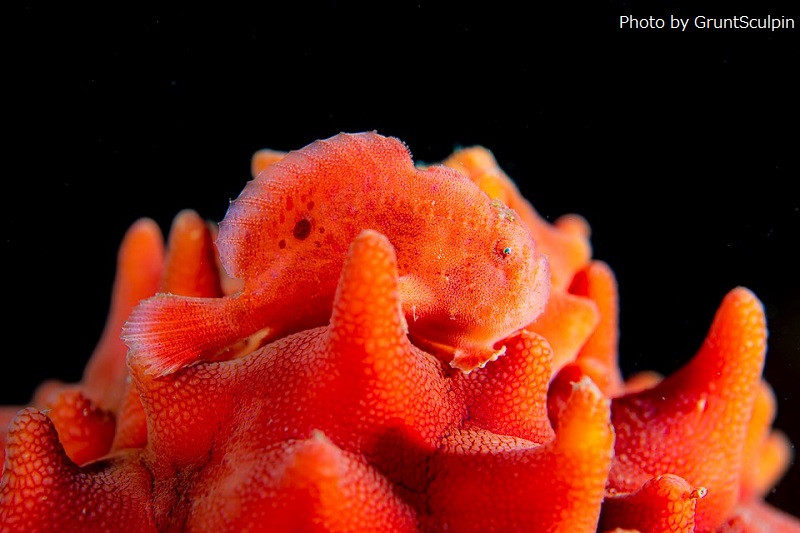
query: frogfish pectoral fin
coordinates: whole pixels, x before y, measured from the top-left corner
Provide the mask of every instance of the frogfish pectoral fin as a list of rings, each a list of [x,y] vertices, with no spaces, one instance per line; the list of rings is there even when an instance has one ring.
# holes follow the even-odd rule
[[[506,346],[503,345],[498,349],[493,348],[481,350],[474,350],[468,351],[460,349],[455,349],[453,360],[449,362],[451,367],[458,369],[465,373],[468,373],[478,368],[483,368],[486,364],[495,360],[506,353]]]
[[[410,333],[409,337],[413,344],[445,361],[453,368],[468,373],[478,368],[482,368],[488,363],[495,360],[506,353],[506,345],[497,346],[493,344],[472,343],[465,340],[449,343],[434,340]]]
[[[122,338],[129,348],[128,359],[132,369],[141,369],[147,374],[159,377],[173,373],[178,370],[199,361],[212,359],[222,351],[232,346],[251,332],[244,331],[244,325],[237,319],[235,311],[237,307],[235,297],[211,298],[187,297],[169,294],[158,294],[141,302],[133,311],[123,327]]]

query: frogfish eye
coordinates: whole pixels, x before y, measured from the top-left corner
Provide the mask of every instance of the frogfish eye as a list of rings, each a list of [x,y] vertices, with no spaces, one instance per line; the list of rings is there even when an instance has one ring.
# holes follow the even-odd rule
[[[506,258],[513,254],[513,249],[505,240],[501,240],[496,243],[495,248],[495,253],[502,258]]]

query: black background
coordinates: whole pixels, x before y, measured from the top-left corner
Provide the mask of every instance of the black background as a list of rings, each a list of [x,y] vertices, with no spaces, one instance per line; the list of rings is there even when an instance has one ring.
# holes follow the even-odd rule
[[[776,425],[799,443],[800,289],[796,251],[800,236],[800,196],[794,192],[798,178],[798,86],[790,76],[800,68],[800,29],[773,32],[760,30],[620,30],[620,14],[640,17],[766,15],[800,18],[798,8],[755,2],[717,9],[606,1],[584,6],[474,9],[462,3],[374,3],[328,2],[240,9],[214,4],[207,8],[43,7],[29,1],[5,20],[2,76],[4,151],[2,269],[6,281],[1,403],[25,403],[36,384],[49,377],[77,381],[105,321],[118,243],[126,230],[139,216],[153,217],[165,231],[178,210],[189,208],[218,221],[249,178],[250,157],[257,148],[293,149],[342,131],[373,130],[405,140],[418,161],[440,161],[458,146],[480,144],[490,149],[541,214],[550,219],[575,211],[592,224],[594,256],[609,263],[618,277],[621,309],[621,363],[626,374],[647,368],[669,373],[694,355],[724,294],[737,285],[750,287],[765,304],[771,332],[765,374],[780,401]],[[768,500],[800,516],[800,475],[797,464]]]

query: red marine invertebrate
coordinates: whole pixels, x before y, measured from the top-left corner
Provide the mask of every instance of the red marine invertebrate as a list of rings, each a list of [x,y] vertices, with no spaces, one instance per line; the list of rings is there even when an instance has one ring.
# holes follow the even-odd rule
[[[28,408],[1,411],[9,423],[0,493],[0,531],[229,531],[252,530],[276,531],[800,531],[800,521],[764,504],[761,497],[790,464],[787,440],[770,430],[776,402],[760,376],[766,352],[766,325],[761,304],[748,289],[734,288],[723,301],[703,346],[691,362],[668,378],[644,377],[624,383],[617,367],[617,286],[609,266],[591,259],[588,224],[574,215],[550,225],[538,216],[486,150],[475,147],[457,152],[441,166],[416,169],[401,142],[374,134],[342,135],[287,154],[266,150],[253,159],[255,179],[232,206],[219,231],[189,210],[176,216],[165,251],[158,228],[147,219],[134,224],[122,243],[110,321],[80,384],[43,384]]]

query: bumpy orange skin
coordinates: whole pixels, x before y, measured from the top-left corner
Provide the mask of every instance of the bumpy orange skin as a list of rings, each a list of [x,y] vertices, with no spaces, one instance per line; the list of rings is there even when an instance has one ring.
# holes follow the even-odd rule
[[[506,354],[467,375],[418,346],[410,339],[395,246],[384,234],[362,230],[350,244],[341,267],[328,323],[263,343],[259,334],[231,346],[221,357],[182,368],[161,378],[148,372],[145,358],[133,353],[127,362],[118,331],[134,304],[158,291],[217,300],[241,289],[241,283],[224,275],[213,240],[217,229],[190,210],[177,215],[166,246],[153,221],[137,221],[122,242],[109,324],[80,384],[43,384],[27,409],[0,408],[10,431],[1,437],[6,458],[0,483],[0,532],[76,531],[379,531],[394,532],[483,531],[687,533],[693,531],[800,532],[800,521],[763,503],[763,495],[788,467],[792,455],[784,437],[770,431],[776,403],[761,375],[766,349],[766,325],[761,304],[750,291],[737,287],[724,299],[702,348],[686,367],[667,378],[647,374],[623,384],[617,363],[617,291],[612,269],[588,257],[588,226],[576,216],[547,227],[483,148],[458,152],[449,161],[488,193],[514,207],[540,237],[554,264],[552,298],[541,317],[505,340]],[[254,174],[283,159],[283,152],[266,151],[253,159]]]

